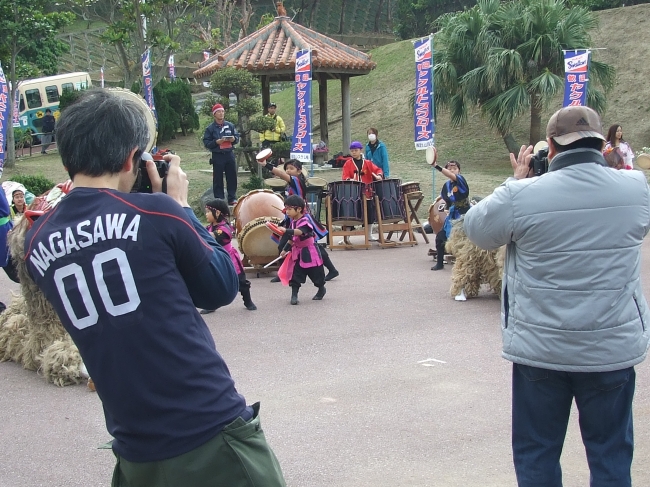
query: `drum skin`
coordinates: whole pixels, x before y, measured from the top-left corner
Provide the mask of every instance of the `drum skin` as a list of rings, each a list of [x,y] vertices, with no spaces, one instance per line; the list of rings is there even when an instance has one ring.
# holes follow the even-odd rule
[[[428,215],[429,213],[429,223],[433,230],[436,234],[442,230],[446,218],[448,213],[446,210],[446,204],[444,200],[439,197],[430,205]]]
[[[274,177],[272,178],[268,178],[264,180],[264,184],[270,188],[272,188],[277,191],[279,190],[283,190],[287,187],[287,182],[284,180],[278,177]]]
[[[329,183],[328,187],[331,200],[332,217],[332,221],[338,225],[347,226],[354,226],[363,223],[363,210],[362,197],[363,183],[351,180],[345,181],[337,181]]]
[[[157,124],[153,112],[144,99],[139,95],[128,90],[122,88],[114,87],[107,90],[112,94],[121,98],[125,98],[137,103],[144,113],[149,131],[149,139],[145,151],[148,152],[155,146],[157,135]]]
[[[277,258],[279,253],[277,244],[271,238],[272,232],[266,225],[267,222],[272,222],[278,226],[283,220],[275,217],[260,217],[254,219],[246,224],[238,236],[238,242],[239,248],[251,265],[262,265],[267,264]]]
[[[245,225],[255,219],[261,217],[274,217],[282,219],[285,217],[281,210],[284,208],[284,202],[281,196],[269,189],[254,190],[239,198],[239,199],[233,210],[233,215],[235,219],[235,228],[238,235],[241,232]]]
[[[401,185],[402,193],[405,194],[417,192],[421,191],[419,182],[406,182]]]

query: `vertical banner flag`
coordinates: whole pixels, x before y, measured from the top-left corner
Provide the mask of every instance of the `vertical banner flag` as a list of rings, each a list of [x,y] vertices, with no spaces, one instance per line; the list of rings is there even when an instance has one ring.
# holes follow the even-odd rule
[[[416,70],[416,82],[414,112],[415,112],[415,146],[416,150],[424,150],[435,145],[434,137],[435,127],[433,117],[434,112],[433,89],[433,46],[432,37],[425,37],[414,42]]]
[[[582,106],[586,105],[589,63],[590,50],[573,50],[571,51],[564,51],[565,77],[564,107],[571,106]]]
[[[295,70],[295,116],[294,129],[290,157],[298,160],[302,162],[312,162],[311,119],[311,82],[312,78],[311,67],[311,50],[301,50],[296,53]]]
[[[204,61],[207,61],[209,58],[211,53],[208,51],[203,51]]]
[[[8,84],[1,66],[0,64],[0,175],[2,174],[4,166],[5,154],[4,150],[6,143],[6,136],[9,123],[9,109],[12,102]]]
[[[175,81],[175,70],[174,59],[174,55],[170,55],[168,64],[169,66],[169,76],[171,81]]]
[[[148,48],[142,55],[141,59],[142,63],[143,74],[144,96],[146,102],[149,107],[152,111],[157,121],[157,114],[155,108],[151,71],[150,51]]]
[[[15,96],[13,114],[13,127],[20,127],[19,106],[19,101],[20,93],[19,89],[15,89]]]
[[[100,76],[101,84],[101,88],[104,88],[105,86],[104,74],[104,70],[103,65],[100,69]]]

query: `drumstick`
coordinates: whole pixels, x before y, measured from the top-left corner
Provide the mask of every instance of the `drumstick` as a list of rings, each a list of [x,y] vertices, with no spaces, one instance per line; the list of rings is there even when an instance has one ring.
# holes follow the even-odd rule
[[[273,208],[282,212],[284,211],[284,210],[273,205],[271,205],[272,207]]]
[[[284,255],[281,255],[269,263],[264,266],[263,268],[267,268],[281,259],[285,257]]]

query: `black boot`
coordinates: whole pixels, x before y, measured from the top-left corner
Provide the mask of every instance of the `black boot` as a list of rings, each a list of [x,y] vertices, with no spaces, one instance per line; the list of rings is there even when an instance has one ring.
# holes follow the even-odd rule
[[[430,269],[434,271],[440,270],[444,268],[444,257],[446,240],[442,240],[436,239],[437,259],[437,264]]]
[[[329,271],[325,278],[325,281],[329,281],[337,277],[339,274],[338,270],[335,268],[325,247],[325,245],[319,244],[319,248],[320,252],[323,262],[324,267]]]
[[[325,294],[326,294],[326,290],[325,286],[322,286],[318,288],[318,290],[317,294],[311,299],[316,300],[322,300]]]
[[[251,282],[247,281],[248,285],[247,287],[240,289],[244,304],[247,310],[257,310],[256,306],[252,301],[250,293],[250,283]]]
[[[299,288],[297,287],[292,287],[292,291],[291,302],[290,300],[291,305],[297,305],[298,303],[298,296]]]
[[[274,277],[269,281],[273,283],[280,282],[280,278],[277,276]]]

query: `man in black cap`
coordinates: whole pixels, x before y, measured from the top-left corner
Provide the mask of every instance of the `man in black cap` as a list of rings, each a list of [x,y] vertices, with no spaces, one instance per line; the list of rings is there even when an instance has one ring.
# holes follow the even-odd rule
[[[274,144],[281,141],[282,137],[286,130],[286,126],[282,118],[276,114],[277,106],[275,103],[270,103],[268,107],[268,113],[265,115],[275,120],[275,128],[271,130],[267,130],[259,136],[262,148],[270,148]]]
[[[42,122],[42,132],[43,130],[41,153],[46,154],[48,148],[51,144],[53,140],[53,136],[55,128],[55,118],[52,114],[51,109],[47,108],[43,117]]]

